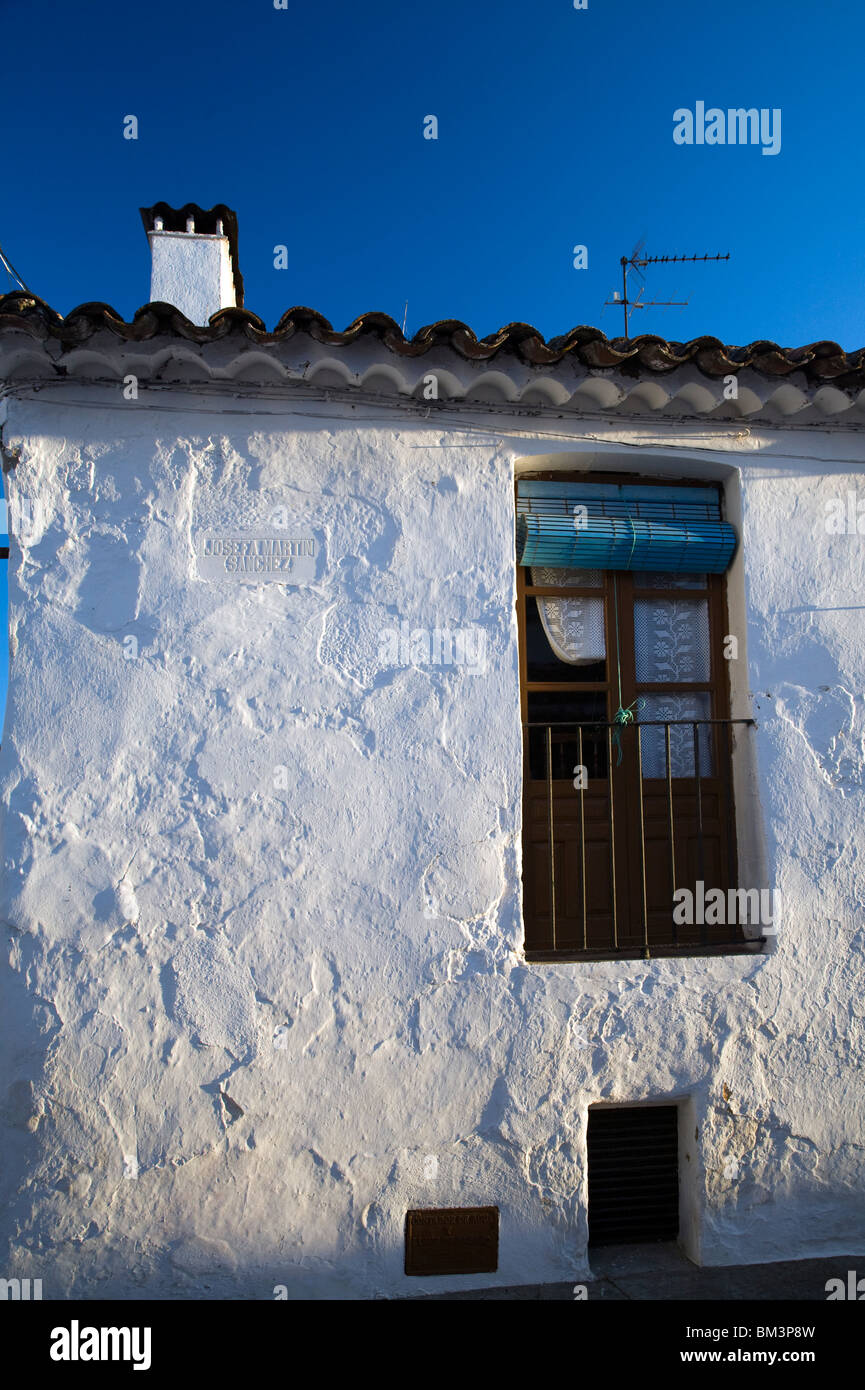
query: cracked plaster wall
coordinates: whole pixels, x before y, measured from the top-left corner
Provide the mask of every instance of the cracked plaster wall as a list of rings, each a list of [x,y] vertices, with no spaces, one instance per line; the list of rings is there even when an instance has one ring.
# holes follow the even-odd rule
[[[586,1276],[586,1108],[592,1102],[686,1098],[695,1129],[682,1138],[695,1210],[692,1254],[709,1264],[839,1253],[863,1238],[863,636],[864,538],[823,533],[824,500],[855,485],[855,435],[808,436],[816,462],[787,457],[783,432],[740,457],[748,652],[767,856],[786,909],[774,952],[766,957],[531,966],[520,955],[520,738],[513,560],[513,466],[517,456],[549,450],[550,442],[338,421],[310,426],[260,416],[68,410],[13,403],[3,436],[20,454],[7,493],[36,500],[32,533],[10,561],[11,678],[0,762],[1,912],[9,955],[3,977],[2,1204],[9,1250],[2,1273],[43,1278],[46,1297],[202,1295],[352,1297],[414,1293],[432,1285],[402,1275],[402,1224],[407,1207],[497,1203],[502,1213],[499,1275],[434,1281],[437,1290]],[[309,587],[206,582],[198,577],[191,539],[200,524],[254,531],[279,506],[322,538],[321,572]],[[470,627],[484,632],[484,670],[382,665],[378,636],[406,620],[413,628]],[[719,476],[730,470],[730,437],[718,430]],[[669,452],[688,440],[652,427]]]

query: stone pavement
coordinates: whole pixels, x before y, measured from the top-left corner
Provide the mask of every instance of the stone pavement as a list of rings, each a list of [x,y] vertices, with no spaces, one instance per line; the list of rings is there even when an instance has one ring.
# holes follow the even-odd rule
[[[769,1300],[826,1302],[826,1282],[833,1277],[847,1280],[848,1270],[858,1271],[858,1277],[865,1279],[865,1253],[748,1265],[699,1267],[690,1262],[675,1245],[660,1244],[651,1246],[613,1246],[591,1251],[590,1262],[595,1277],[585,1282],[588,1302],[632,1300],[764,1301]],[[493,1287],[460,1292],[419,1294],[420,1298],[438,1300],[509,1300],[574,1301],[575,1280],[562,1283]]]

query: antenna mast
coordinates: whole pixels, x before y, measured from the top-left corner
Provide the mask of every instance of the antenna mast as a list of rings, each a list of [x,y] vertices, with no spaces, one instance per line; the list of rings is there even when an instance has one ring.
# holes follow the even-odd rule
[[[643,292],[641,288],[636,299],[628,299],[628,270],[635,270],[642,280],[641,268],[653,264],[666,264],[690,262],[725,261],[730,260],[730,253],[713,255],[683,255],[645,256],[641,254],[644,244],[641,240],[629,256],[623,256],[620,260],[622,271],[622,295],[614,292],[613,299],[605,302],[605,307],[622,307],[624,316],[624,337],[628,339],[629,311],[652,307],[685,307],[689,301],[642,301],[640,297]]]

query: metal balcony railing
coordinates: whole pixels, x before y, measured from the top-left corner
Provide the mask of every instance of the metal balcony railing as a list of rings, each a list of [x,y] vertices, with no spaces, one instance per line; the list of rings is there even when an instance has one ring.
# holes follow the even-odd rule
[[[551,933],[551,947],[530,947],[527,934],[527,952],[534,958],[569,956],[608,957],[626,953],[648,958],[654,953],[753,950],[766,940],[762,935],[719,941],[702,922],[701,941],[682,940],[673,915],[674,892],[705,878],[704,787],[711,786],[715,805],[716,845],[726,844],[726,887],[735,888],[735,833],[732,780],[732,727],[754,727],[754,719],[671,719],[628,722],[587,720],[525,723],[527,770],[537,797],[539,781],[545,783],[549,908],[542,913]],[[609,940],[601,944],[589,940],[587,917],[586,836],[586,796],[602,791],[605,779],[609,853]],[[578,939],[574,944],[572,920],[568,944],[558,942],[558,911],[556,803],[571,795],[578,798],[578,832],[565,846],[577,854],[579,888]],[[650,907],[647,880],[646,798],[650,793],[653,805],[653,842],[658,842],[660,796],[665,799],[666,881],[669,885],[669,940],[649,932]],[[620,940],[621,913],[618,898],[624,875],[630,889],[630,875],[616,858],[637,840],[640,916],[638,950],[632,911],[626,930],[627,941]],[[676,853],[677,832],[680,839],[696,840],[696,873],[683,872]],[[628,830],[617,825],[617,797],[627,797]],[[584,768],[596,787],[587,789],[584,778],[573,780],[578,768]],[[694,807],[684,819],[676,809],[676,799]],[[656,897],[662,868],[655,857],[653,869]],[[573,782],[574,792],[562,787],[564,780]],[[718,817],[723,817],[723,830],[718,829]]]

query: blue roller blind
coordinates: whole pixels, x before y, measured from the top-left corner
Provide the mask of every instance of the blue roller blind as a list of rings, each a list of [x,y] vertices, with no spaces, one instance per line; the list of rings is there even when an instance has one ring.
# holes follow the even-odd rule
[[[683,487],[569,483],[520,479],[517,486],[517,559],[522,566],[701,573],[722,573],[729,567],[737,542],[735,530],[721,518],[719,491],[712,487]]]

